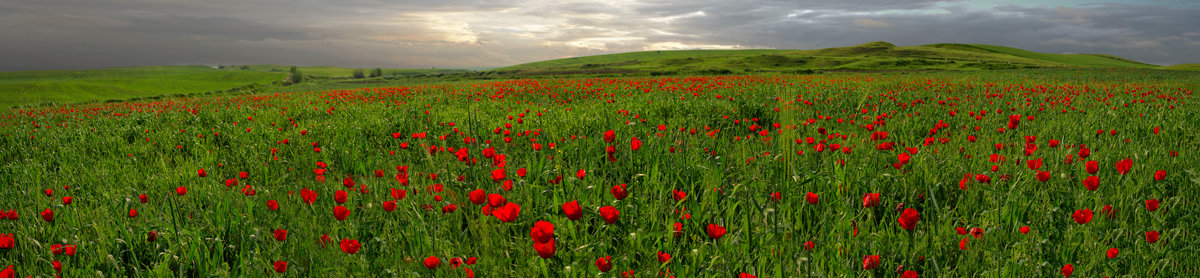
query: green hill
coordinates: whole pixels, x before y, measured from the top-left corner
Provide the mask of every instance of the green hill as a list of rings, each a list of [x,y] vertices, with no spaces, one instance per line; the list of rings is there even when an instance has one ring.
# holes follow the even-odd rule
[[[0,72],[0,106],[5,108],[17,105],[43,103],[68,103],[92,101],[101,101],[175,94],[199,93],[224,90],[251,84],[266,84],[283,80],[287,73],[278,73],[251,71],[224,71],[205,66],[149,66],[145,67],[129,67],[83,70],[57,70],[35,71]]]
[[[1161,67],[1161,69],[1174,70],[1200,71],[1200,63],[1192,63],[1188,64],[1180,64],[1168,66]]]
[[[515,75],[576,74],[607,73],[638,73],[661,74],[708,73],[780,72],[804,72],[814,70],[980,70],[1058,67],[1067,68],[1157,68],[1158,66],[1109,55],[1093,54],[1056,54],[1042,53],[1001,46],[970,44],[938,44],[915,46],[896,46],[887,42],[871,42],[855,46],[809,50],[781,50],[765,49],[743,50],[693,50],[647,51],[579,57],[536,62],[495,69],[491,72]]]
[[[347,68],[332,66],[301,66],[297,69],[305,75],[320,77],[351,77],[355,68]],[[464,69],[382,69],[383,76],[405,76],[427,74],[461,73],[469,71]],[[228,66],[223,69],[232,71],[245,70],[264,72],[287,73],[290,69],[291,65],[279,65],[262,64],[258,65],[246,65]],[[370,68],[363,68],[364,72],[369,73]]]

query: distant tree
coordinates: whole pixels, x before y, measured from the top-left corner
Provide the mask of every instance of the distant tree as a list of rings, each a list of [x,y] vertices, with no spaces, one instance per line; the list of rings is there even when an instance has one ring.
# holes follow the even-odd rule
[[[247,65],[244,65],[240,67],[240,69],[244,70],[248,70],[251,68]]]
[[[370,77],[379,77],[383,75],[383,70],[382,72],[381,68],[374,68],[370,73]]]
[[[353,78],[363,78],[365,77],[364,70],[362,69],[355,69],[352,74]]]
[[[303,79],[303,75],[298,69],[298,67],[294,66],[292,66],[289,71],[289,74],[287,79],[290,84],[297,84],[302,82],[304,78]]]

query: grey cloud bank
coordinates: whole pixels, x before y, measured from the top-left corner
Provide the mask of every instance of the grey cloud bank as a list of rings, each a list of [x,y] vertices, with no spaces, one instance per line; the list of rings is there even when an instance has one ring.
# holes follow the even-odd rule
[[[1104,53],[1162,65],[1200,62],[1200,3],[1193,1],[1047,1],[1025,2],[957,1],[776,1],[770,0],[748,1],[376,1],[366,0],[344,1],[307,0],[289,1],[152,1],[148,0],[56,1],[11,0],[0,2],[0,70],[74,69],[125,66],[191,64],[283,64],[402,68],[502,66],[548,59],[643,50],[754,48],[806,49],[842,46],[882,40],[905,46],[944,42],[995,44],[1051,53]]]

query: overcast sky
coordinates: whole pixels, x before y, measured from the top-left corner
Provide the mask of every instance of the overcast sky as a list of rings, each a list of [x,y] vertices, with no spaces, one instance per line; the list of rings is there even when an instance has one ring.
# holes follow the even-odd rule
[[[434,0],[410,1],[359,0],[5,0],[0,1],[0,70],[73,69],[125,66],[197,64],[280,64],[399,68],[493,67],[566,57],[646,50],[755,48],[806,49],[846,46],[881,40],[904,46],[947,42],[1003,45],[1050,53],[1106,53],[1161,65],[1200,62],[1200,0],[1112,1],[1052,0],[1024,1],[841,0],[799,1],[765,0],[619,0],[597,1],[529,0]]]

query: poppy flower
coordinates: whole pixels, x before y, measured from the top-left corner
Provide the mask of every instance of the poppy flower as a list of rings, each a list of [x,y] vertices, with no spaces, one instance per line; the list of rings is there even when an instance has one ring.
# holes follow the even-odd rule
[[[1050,174],[1049,172],[1041,171],[1037,171],[1036,175],[1036,179],[1041,182],[1045,182],[1049,180],[1050,178]]]
[[[349,254],[355,254],[360,250],[361,246],[359,241],[350,239],[344,239],[340,242],[340,246],[343,252]]]
[[[573,220],[577,220],[581,218],[582,214],[582,210],[577,200],[572,200],[574,201],[567,202],[562,205],[563,212],[568,219]]]
[[[1151,212],[1155,211],[1159,208],[1160,202],[1159,200],[1155,199],[1145,200],[1146,208]]]
[[[619,212],[615,207],[611,206],[607,206],[599,208],[599,212],[601,216],[606,222],[608,224],[613,224],[618,220]]]
[[[56,260],[55,259],[52,263],[52,266],[58,274],[62,272],[62,264],[60,261]]]
[[[130,218],[134,218],[136,217],[138,213],[136,209],[130,209],[128,213],[128,217]]]
[[[637,137],[633,137],[630,144],[632,152],[633,151],[638,151],[641,147],[643,143]]]
[[[672,195],[673,199],[677,202],[681,201],[686,198],[687,194],[686,192],[678,190],[679,189],[673,189]]]
[[[864,195],[862,203],[863,207],[869,208],[878,205],[880,196],[880,193],[869,193]]]
[[[810,241],[805,242],[803,246],[806,251],[809,251],[816,247],[814,242],[810,240]]]
[[[464,262],[462,258],[457,257],[453,257],[449,259],[448,260],[449,265],[453,268],[457,268],[461,266]]]
[[[318,196],[318,193],[307,188],[303,188],[301,191],[301,197],[303,201],[304,202],[310,205],[312,205],[315,201]]]
[[[14,248],[15,248],[15,237],[11,233],[9,234],[0,234],[0,249],[6,250],[10,250]]]
[[[343,190],[339,190],[335,192],[334,200],[339,204],[344,204],[347,200],[348,196],[348,192],[347,192]]]
[[[287,262],[285,261],[274,261],[273,266],[274,270],[278,273],[282,273],[286,272],[287,268]]]
[[[917,273],[917,272],[910,270],[906,271],[899,277],[904,278],[919,278],[919,276]]]
[[[146,194],[142,194],[138,196],[139,200],[139,202],[144,204],[147,203],[148,203],[148,197]]]
[[[349,216],[350,212],[346,207],[339,205],[340,206],[335,206],[333,210],[335,218],[340,221],[343,221]]]
[[[441,261],[438,257],[434,256],[431,256],[424,259],[423,264],[427,269],[434,269],[440,266],[441,265]]]
[[[287,236],[287,230],[281,229],[277,229],[273,231],[274,238],[278,241],[282,241],[286,240]]]
[[[979,238],[981,237],[983,233],[983,229],[978,227],[975,227],[970,229],[970,234],[975,238]]]
[[[919,215],[918,211],[912,208],[906,208],[901,214],[897,221],[898,221],[903,229],[908,230],[912,230],[915,226],[919,219]]]
[[[661,251],[657,251],[656,257],[660,264],[666,263],[671,260],[671,255],[667,253]]]
[[[808,192],[805,199],[808,203],[813,204],[815,205],[819,203],[819,195],[812,192]]]
[[[612,269],[611,258],[611,256],[607,256],[596,259],[595,264],[597,268],[600,272],[606,272]]]
[[[1107,204],[1103,207],[1102,208],[1102,212],[1107,219],[1111,219],[1115,214],[1115,212],[1112,206],[1108,204]]]
[[[1085,168],[1088,173],[1093,175],[1099,170],[1098,162],[1094,161],[1089,161],[1085,163]]]
[[[553,257],[556,252],[555,241],[551,240],[545,243],[540,243],[536,242],[532,245],[539,257],[546,259]]]
[[[495,207],[499,207],[503,205],[507,202],[506,198],[499,194],[488,194],[487,197],[487,201],[490,206]]]
[[[1106,252],[1106,256],[1110,259],[1115,259],[1118,255],[1119,251],[1118,248],[1111,248]]]
[[[757,278],[757,276],[746,273],[743,272],[738,275],[738,278]]]
[[[397,205],[396,201],[386,201],[382,203],[382,207],[386,212],[390,212],[394,211],[397,207]]]
[[[73,203],[73,199],[71,196],[67,196],[62,198],[62,203],[65,205],[69,205]]]
[[[678,222],[677,222],[673,224],[673,235],[677,237],[681,235],[682,233],[682,223]]]
[[[1086,189],[1090,191],[1094,191],[1098,189],[1098,185],[1099,181],[1097,176],[1089,176],[1089,177],[1083,180],[1082,182]]]
[[[538,243],[545,243],[553,240],[554,232],[554,226],[552,223],[545,221],[539,221],[531,228],[530,235],[533,240]]]
[[[1061,272],[1064,277],[1068,277],[1073,273],[1074,269],[1073,265],[1069,264],[1067,264],[1062,267]]]
[[[1115,165],[1116,168],[1118,172],[1122,175],[1124,175],[1128,173],[1133,164],[1132,160],[1128,158],[1123,159],[1125,160],[1118,161]]]
[[[159,235],[157,231],[151,231],[147,233],[147,237],[146,238],[147,242],[152,242],[156,241]]]
[[[964,250],[964,251],[968,249],[968,247],[967,245],[969,241],[969,238],[964,238],[960,240],[959,245],[960,250]]]
[[[41,218],[46,222],[53,222],[54,218],[54,214],[53,211],[48,208],[46,209],[40,213]]]
[[[620,185],[613,186],[610,190],[611,193],[614,198],[618,200],[622,200],[627,197],[628,193],[626,189],[626,184],[618,184]]]
[[[492,171],[491,172],[491,176],[494,182],[499,182],[503,181],[506,177],[505,169],[503,168],[499,168]]]
[[[577,179],[582,180],[586,177],[586,171],[585,169],[581,169],[577,171],[576,175]]]
[[[612,143],[615,139],[615,131],[613,130],[609,130],[604,133],[603,138],[607,143]]]
[[[187,188],[182,186],[176,188],[175,191],[176,192],[178,196],[183,196],[187,194]]]
[[[1028,234],[1030,230],[1031,229],[1027,226],[1023,226],[1020,228],[1020,232],[1023,234]]]
[[[1080,210],[1076,210],[1073,214],[1072,217],[1077,224],[1085,224],[1090,222],[1093,216],[1093,212],[1089,209],[1084,209]]]
[[[726,228],[715,224],[709,223],[706,228],[706,232],[709,237],[713,239],[718,239],[724,236],[726,232]]]
[[[1157,181],[1162,181],[1166,176],[1166,171],[1164,170],[1157,170],[1154,175],[1154,179]]]
[[[1159,240],[1160,234],[1158,231],[1149,231],[1145,233],[1145,235],[1146,241],[1150,243],[1155,243]]]
[[[1042,161],[1044,161],[1040,158],[1038,159],[1032,160],[1028,160],[1026,161],[1027,167],[1031,170],[1037,170],[1041,168],[1043,164]]]
[[[879,266],[880,260],[880,256],[878,255],[869,255],[864,257],[862,264],[863,269],[866,270],[870,270],[875,268]]]
[[[394,188],[390,188],[390,194],[394,200],[401,200],[405,198],[407,193],[407,191]]]
[[[200,168],[197,172],[199,177],[207,177],[208,174],[207,173],[204,168]]]
[[[526,176],[527,172],[528,171],[524,168],[521,168],[517,170],[517,173],[518,177],[524,178]]]
[[[514,221],[518,217],[520,210],[520,206],[515,203],[508,203],[503,206],[496,208],[491,211],[491,214],[502,222],[507,223]]]

